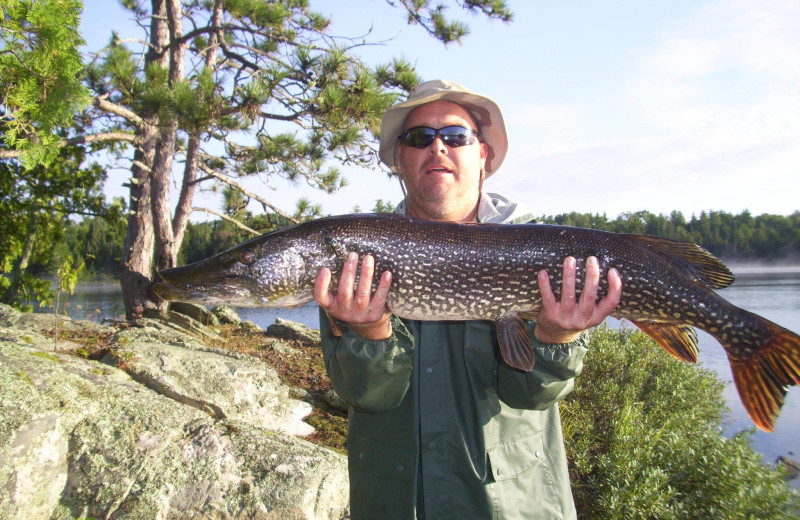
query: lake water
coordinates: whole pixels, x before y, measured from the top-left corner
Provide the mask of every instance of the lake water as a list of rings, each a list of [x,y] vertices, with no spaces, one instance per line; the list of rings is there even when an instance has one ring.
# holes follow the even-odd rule
[[[794,268],[757,269],[735,268],[736,281],[731,287],[721,290],[720,294],[733,303],[770,320],[790,330],[800,333],[800,267]],[[800,387],[790,387],[785,403],[772,434],[759,431],[753,436],[754,448],[762,453],[766,462],[771,463],[780,455],[789,456],[797,461],[800,457]],[[698,330],[700,352],[699,357],[702,366],[714,371],[727,384],[725,394],[730,410],[724,424],[724,432],[729,435],[753,426],[741,404],[732,380],[728,362],[724,351],[713,337]],[[75,294],[69,297],[67,310],[72,318],[98,320],[111,317],[122,317],[124,313],[119,287],[104,285],[97,286],[86,285],[78,287]],[[318,310],[315,304],[295,309],[236,309],[240,316],[266,329],[278,317],[303,323],[313,328],[318,328]],[[610,319],[610,326],[633,326]],[[794,479],[794,486],[800,488],[800,479]]]

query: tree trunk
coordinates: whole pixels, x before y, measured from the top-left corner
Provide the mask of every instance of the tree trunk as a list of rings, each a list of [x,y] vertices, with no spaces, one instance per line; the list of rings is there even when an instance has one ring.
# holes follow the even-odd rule
[[[179,196],[172,224],[175,257],[172,261],[177,261],[177,258],[191,211],[194,191],[200,159],[200,132],[195,132],[190,135],[187,146],[185,167]],[[209,47],[205,54],[204,66],[208,71],[216,65],[216,58],[220,35],[216,32],[212,32],[209,39]],[[222,18],[222,0],[215,0],[211,20],[212,27],[219,28]]]
[[[146,309],[158,308],[150,289],[153,272],[153,248],[154,244],[152,194],[151,178],[155,159],[158,134],[157,122],[153,114],[145,114],[146,121],[137,128],[137,140],[140,144],[134,154],[134,162],[130,187],[129,212],[121,278],[121,284],[127,320],[133,321],[141,317]],[[165,0],[152,0],[152,13],[150,31],[150,47],[145,58],[146,66],[154,63],[166,68],[169,62],[169,57],[165,50],[169,41],[169,31],[166,19],[166,7]]]
[[[199,156],[200,140],[199,136],[191,136],[187,146],[186,161],[182,183],[174,218],[172,224],[175,247],[174,252],[176,259],[182,243],[183,237],[191,210],[195,183],[197,176]]]
[[[28,231],[25,243],[21,254],[14,264],[12,269],[10,285],[4,294],[2,300],[7,303],[12,305],[17,301],[19,290],[22,284],[22,275],[26,270],[32,254],[34,244],[38,218],[35,210],[31,209],[29,212]]]
[[[163,125],[152,174],[153,184],[153,196],[152,200],[156,243],[156,263],[158,270],[176,266],[177,251],[170,204],[170,185],[172,166],[177,138],[178,119],[174,117]],[[167,0],[166,5],[170,42],[169,57],[169,82],[170,88],[183,79],[185,54],[188,43],[176,43],[183,35],[181,5],[180,0]]]
[[[154,125],[146,124],[138,134],[142,138],[140,148],[135,151],[130,190],[129,210],[121,276],[121,287],[127,320],[135,320],[141,317],[145,309],[155,307],[148,294],[152,269],[154,237],[151,203],[150,165],[153,164],[157,131]]]

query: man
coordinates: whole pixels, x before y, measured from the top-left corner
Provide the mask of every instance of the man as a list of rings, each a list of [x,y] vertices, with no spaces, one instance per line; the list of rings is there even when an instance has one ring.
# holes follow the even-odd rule
[[[596,302],[600,275],[596,259],[587,259],[584,291],[576,302],[574,258],[564,260],[561,302],[555,299],[546,271],[538,276],[544,306],[529,329],[536,356],[534,368],[526,373],[508,366],[500,359],[493,324],[481,321],[424,322],[399,319],[389,314],[385,304],[391,283],[391,272],[382,273],[376,292],[371,296],[374,258],[361,258],[360,277],[355,285],[359,259],[353,252],[343,269],[337,294],[329,290],[331,273],[322,268],[315,284],[315,298],[322,308],[342,324],[343,334],[335,337],[327,319],[321,319],[322,344],[327,369],[336,391],[350,405],[348,441],[352,519],[425,519],[429,520],[575,518],[557,402],[570,392],[587,350],[584,330],[601,322],[619,302],[622,281],[614,270],[608,274],[608,297]],[[507,198],[482,193],[483,180],[498,169],[506,155],[507,139],[501,112],[494,101],[451,82],[438,80],[422,83],[411,92],[408,101],[389,108],[382,121],[380,159],[399,174],[406,195],[398,210],[418,218],[459,222],[528,222],[532,216]]]

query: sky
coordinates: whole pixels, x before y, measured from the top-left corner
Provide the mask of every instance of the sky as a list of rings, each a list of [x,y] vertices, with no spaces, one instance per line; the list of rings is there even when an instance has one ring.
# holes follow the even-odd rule
[[[468,22],[472,31],[462,42],[443,46],[418,26],[406,26],[403,12],[381,0],[310,0],[312,9],[332,16],[332,33],[346,35],[371,34],[385,45],[366,47],[361,56],[369,63],[383,63],[398,55],[410,60],[424,80],[446,78],[494,99],[504,112],[510,148],[503,166],[485,184],[485,191],[502,193],[529,207],[536,216],[572,212],[605,214],[612,219],[621,213],[645,210],[658,214],[681,211],[687,218],[706,210],[789,215],[800,207],[800,0],[676,0],[669,2],[630,0],[595,2],[572,0],[507,0],[515,19],[509,24],[462,12],[453,5],[448,14]],[[368,211],[379,198],[397,203],[402,196],[398,183],[379,171],[344,168],[350,186],[330,195],[288,182],[251,179],[248,188],[274,201],[287,212],[292,212],[295,200],[302,195],[321,205],[325,214],[350,213],[355,206]],[[141,36],[124,11],[108,0],[86,0],[82,31],[88,50],[103,47],[114,28],[123,36]],[[105,189],[108,196],[127,196],[120,186],[130,174],[123,169],[112,169]],[[221,202],[214,195],[200,194],[194,204],[218,210]]]

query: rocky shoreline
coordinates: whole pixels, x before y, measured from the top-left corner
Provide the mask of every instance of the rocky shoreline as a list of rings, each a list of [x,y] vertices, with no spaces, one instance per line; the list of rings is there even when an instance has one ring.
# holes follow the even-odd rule
[[[119,328],[59,317],[59,344],[53,342],[54,315],[24,314],[0,304],[0,517],[12,519],[136,518],[293,519],[341,519],[347,516],[348,484],[345,456],[304,440],[314,429],[302,420],[311,410],[311,405],[292,396],[298,394],[281,382],[273,367],[252,356],[220,348],[225,341],[213,330],[182,314],[172,313],[170,320],[145,319],[142,327]],[[103,338],[107,345],[100,360],[87,359],[80,354],[86,345],[67,339],[77,334]],[[299,326],[291,334],[305,334]]]

